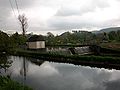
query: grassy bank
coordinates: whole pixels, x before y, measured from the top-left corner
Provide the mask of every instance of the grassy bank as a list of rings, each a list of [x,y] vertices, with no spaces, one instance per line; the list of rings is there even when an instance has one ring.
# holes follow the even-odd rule
[[[90,46],[88,45],[78,45],[75,44],[71,45],[46,45],[46,47],[79,47],[86,46]]]
[[[0,90],[32,90],[32,89],[19,83],[14,81],[7,77],[1,76],[0,77]]]
[[[118,44],[111,44],[107,43],[103,43],[99,45],[93,45],[89,48],[94,52],[95,55],[105,56],[116,57],[120,57],[120,53],[119,46]],[[108,47],[111,45],[112,46],[117,46],[115,47],[111,47],[113,48]]]
[[[118,67],[119,69],[120,65],[120,57],[116,57],[104,56],[88,56],[72,55],[63,55],[55,54],[47,53],[43,53],[32,51],[22,50],[18,50],[13,54],[12,52],[12,55],[22,56],[26,57],[30,57],[44,60],[57,62],[70,63],[71,63],[75,64],[80,65],[78,64],[83,65],[81,64],[86,65],[95,66],[108,67],[112,67],[110,68],[114,67]]]
[[[120,42],[110,42],[108,43],[104,43],[100,44],[101,47],[110,49],[120,51]]]

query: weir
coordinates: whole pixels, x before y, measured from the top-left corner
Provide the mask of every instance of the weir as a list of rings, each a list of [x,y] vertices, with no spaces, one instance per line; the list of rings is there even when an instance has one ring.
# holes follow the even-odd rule
[[[83,47],[79,47],[69,48],[69,49],[71,53],[72,54],[76,54],[80,55],[91,54],[92,52],[90,48],[90,46],[81,46]]]
[[[91,54],[92,53],[91,46],[78,46],[76,47],[67,47],[61,48],[63,47],[59,47],[55,48],[57,47],[52,47],[46,48],[47,53],[48,52],[52,52],[52,53],[56,52],[54,53],[65,54],[72,54],[72,55],[76,54],[80,55]]]

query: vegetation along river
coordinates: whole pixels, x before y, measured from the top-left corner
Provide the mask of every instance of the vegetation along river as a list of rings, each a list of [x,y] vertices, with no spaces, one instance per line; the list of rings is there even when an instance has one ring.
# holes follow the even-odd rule
[[[61,63],[50,62],[46,60],[46,61],[39,60],[31,58],[18,57],[14,56],[7,56],[9,57],[3,56],[5,57],[0,57],[1,61],[0,65],[1,65],[0,71],[0,75],[8,75],[13,79],[23,84],[25,84],[33,88],[33,90],[120,90],[120,70],[111,69],[111,70],[106,69],[102,68],[92,68],[88,66],[75,65],[71,64]],[[38,62],[33,62],[36,61]]]

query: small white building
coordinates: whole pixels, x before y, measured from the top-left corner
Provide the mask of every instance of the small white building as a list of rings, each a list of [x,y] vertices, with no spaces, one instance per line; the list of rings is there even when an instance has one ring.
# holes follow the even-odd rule
[[[45,48],[45,41],[43,36],[41,35],[34,35],[30,37],[27,41],[27,45],[28,49],[41,49]]]

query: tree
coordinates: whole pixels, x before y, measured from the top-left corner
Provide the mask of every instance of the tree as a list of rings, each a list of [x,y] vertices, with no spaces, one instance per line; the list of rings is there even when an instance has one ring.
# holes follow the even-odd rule
[[[0,55],[0,69],[4,69],[6,72],[7,68],[9,68],[11,66],[12,62],[10,59],[9,61],[6,55]],[[0,71],[0,73],[1,73],[1,72]]]
[[[18,18],[18,19],[21,24],[21,25],[23,36],[25,36],[26,30],[28,26],[27,19],[25,15],[26,14],[21,14],[23,15],[19,15]]]
[[[103,34],[103,41],[109,41],[109,38],[107,33],[105,31]]]
[[[25,44],[26,40],[26,36],[20,35],[16,32],[15,34],[14,32],[14,34],[10,36],[10,39],[12,43],[13,48],[16,48],[24,44]]]
[[[54,37],[53,33],[49,32],[47,34],[48,37]]]
[[[0,32],[0,52],[9,52],[11,45],[11,43],[8,35],[5,33],[1,31]]]
[[[117,33],[117,40],[120,41],[120,30],[118,30]]]
[[[117,36],[117,35],[115,31],[112,31],[108,33],[109,39],[111,40],[115,40]]]

